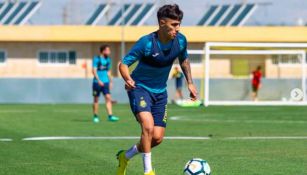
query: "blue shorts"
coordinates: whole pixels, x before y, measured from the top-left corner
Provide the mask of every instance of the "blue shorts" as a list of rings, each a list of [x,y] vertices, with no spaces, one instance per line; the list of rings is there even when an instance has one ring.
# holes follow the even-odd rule
[[[93,96],[95,97],[99,97],[102,92],[103,95],[110,94],[109,83],[104,83],[104,86],[100,86],[99,84],[94,82],[92,86],[93,92]]]
[[[154,125],[157,126],[166,127],[167,119],[167,100],[168,96],[166,91],[162,93],[153,93],[143,88],[143,87],[138,86],[134,89],[128,91],[128,96],[130,101],[130,105],[131,109],[135,116],[140,112],[151,112],[152,115],[154,120]]]
[[[182,89],[183,84],[182,81],[183,80],[176,80],[176,89]]]

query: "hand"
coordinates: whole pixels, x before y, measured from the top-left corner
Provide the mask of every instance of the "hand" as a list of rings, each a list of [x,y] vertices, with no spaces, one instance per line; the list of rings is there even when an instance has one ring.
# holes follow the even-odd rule
[[[194,84],[188,84],[188,89],[190,92],[190,97],[192,101],[193,101],[197,100],[197,90]]]
[[[125,89],[127,90],[131,90],[135,88],[135,83],[131,78],[129,81],[128,79],[125,83]]]
[[[103,82],[99,80],[98,83],[99,86],[103,87],[104,85],[104,83]]]
[[[113,83],[111,82],[109,82],[109,89],[112,89],[113,87]]]

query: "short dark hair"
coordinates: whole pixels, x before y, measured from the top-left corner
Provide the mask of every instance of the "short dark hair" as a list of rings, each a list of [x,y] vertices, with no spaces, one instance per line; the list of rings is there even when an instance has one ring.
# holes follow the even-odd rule
[[[168,4],[170,5],[165,5],[159,8],[158,13],[157,11],[157,15],[158,21],[164,18],[169,18],[175,20],[181,21],[183,17],[183,10],[182,12],[177,4],[171,4],[173,5]]]
[[[109,48],[109,45],[105,44],[103,45],[101,45],[100,48],[100,54],[102,52],[107,48]]]

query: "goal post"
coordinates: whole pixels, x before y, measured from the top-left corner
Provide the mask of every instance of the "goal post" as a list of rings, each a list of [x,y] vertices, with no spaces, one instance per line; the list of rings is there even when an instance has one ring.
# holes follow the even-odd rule
[[[188,54],[204,54],[201,65],[202,63],[204,71],[203,81],[201,82],[204,88],[201,89],[204,95],[203,101],[205,106],[214,105],[307,105],[306,96],[306,54],[307,44],[303,43],[236,43],[214,42],[207,42],[205,45],[203,50],[190,50]],[[249,92],[251,88],[247,86],[251,79],[246,74],[243,78],[239,76],[233,76],[231,75],[222,77],[222,79],[216,80],[210,75],[217,69],[230,69],[230,64],[228,63],[228,68],[222,64],[212,63],[213,57],[217,55],[221,57],[226,57],[237,58],[232,60],[233,63],[231,65],[234,70],[238,64],[233,60],[240,60],[242,62],[247,64],[253,57],[263,57],[267,60],[277,60],[274,66],[279,68],[280,66],[285,71],[289,66],[289,71],[293,77],[289,77],[290,74],[283,77],[285,75],[279,75],[275,77],[271,75],[267,77],[265,79],[265,84],[276,88],[280,88],[280,96],[276,98],[276,93],[277,89],[270,89],[266,87],[266,92],[261,94],[267,94],[267,98],[263,97],[258,101],[252,101],[246,97],[245,98],[231,99],[220,99],[210,98],[217,92],[216,88],[210,91],[210,86],[212,83],[216,85],[218,83],[227,87],[227,82],[230,82],[229,86],[232,84],[236,85],[235,81],[240,84],[239,88],[242,88],[242,84],[244,84],[244,88],[249,88]],[[289,97],[292,89],[298,89],[302,91],[302,98],[293,100]],[[270,74],[273,72],[273,66],[267,66],[268,61],[261,61],[268,70],[264,70]],[[248,92],[246,89],[238,89],[238,91],[244,91]],[[283,63],[287,59],[289,60],[289,64]],[[271,95],[268,91],[272,91],[275,96]],[[219,88],[227,90],[226,88]]]

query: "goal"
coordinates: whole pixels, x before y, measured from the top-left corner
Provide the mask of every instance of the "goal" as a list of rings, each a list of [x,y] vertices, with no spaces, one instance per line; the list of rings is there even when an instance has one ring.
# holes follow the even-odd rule
[[[189,54],[193,56],[197,55],[201,56],[202,60],[200,64],[203,70],[201,81],[202,87],[203,101],[205,106],[214,105],[307,105],[306,96],[306,54],[307,44],[301,43],[236,43],[214,42],[207,42],[202,50],[189,50]],[[261,79],[261,88],[259,88],[256,99],[252,86],[252,73],[257,67],[261,67],[262,78]]]

